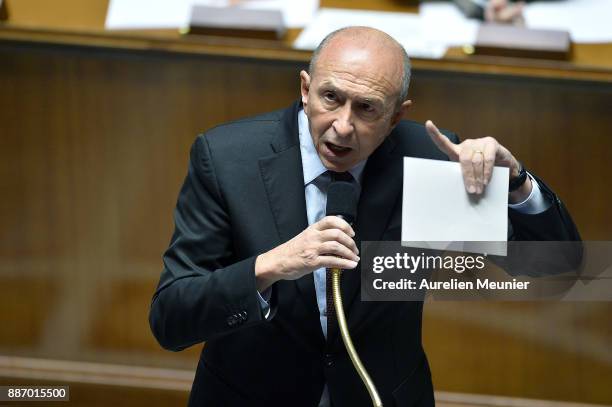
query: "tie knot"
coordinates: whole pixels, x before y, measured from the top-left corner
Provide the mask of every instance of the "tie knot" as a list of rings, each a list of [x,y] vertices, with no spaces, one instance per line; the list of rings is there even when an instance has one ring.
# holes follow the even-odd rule
[[[330,173],[332,182],[339,181],[349,182],[353,182],[354,178],[350,172],[341,172],[327,171]]]

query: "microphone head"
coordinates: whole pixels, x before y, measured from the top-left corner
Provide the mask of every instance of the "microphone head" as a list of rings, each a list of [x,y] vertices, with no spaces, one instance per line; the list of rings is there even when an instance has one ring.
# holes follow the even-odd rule
[[[351,224],[355,221],[357,213],[357,192],[354,183],[343,181],[335,181],[330,184],[327,194],[326,216],[340,216]]]

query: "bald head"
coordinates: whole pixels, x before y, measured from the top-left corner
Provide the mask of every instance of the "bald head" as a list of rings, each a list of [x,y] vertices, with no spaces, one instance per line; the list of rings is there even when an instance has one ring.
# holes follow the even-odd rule
[[[319,46],[311,59],[310,72],[300,71],[302,104],[308,121],[311,136],[321,162],[325,168],[338,172],[347,171],[367,159],[381,144],[406,114],[411,105],[411,100],[406,100],[410,70],[408,59],[402,47],[392,38],[381,31],[365,27],[350,27],[331,33]]]
[[[340,29],[328,34],[314,51],[309,66],[309,72],[312,77],[322,59],[325,62],[340,60],[350,63],[368,63],[372,65],[377,65],[385,77],[397,84],[398,105],[407,99],[411,70],[409,58],[404,48],[394,39],[383,31],[368,27],[353,26]]]

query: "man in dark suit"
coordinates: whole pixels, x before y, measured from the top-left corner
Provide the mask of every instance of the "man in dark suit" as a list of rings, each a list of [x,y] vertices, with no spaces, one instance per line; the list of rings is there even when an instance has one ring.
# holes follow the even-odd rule
[[[150,311],[150,325],[161,346],[176,351],[206,340],[191,393],[189,406],[369,406],[371,401],[348,357],[336,325],[328,323],[325,268],[345,268],[341,287],[349,326],[356,347],[386,406],[428,406],[434,403],[430,371],[421,344],[422,302],[360,302],[359,241],[400,240],[401,212],[402,158],[407,156],[460,161],[467,193],[481,194],[495,165],[510,166],[511,184],[509,217],[516,239],[575,239],[579,237],[563,205],[545,185],[526,174],[512,154],[491,137],[454,144],[429,121],[426,126],[401,120],[411,104],[407,97],[410,68],[404,49],[388,35],[373,29],[353,27],[330,34],[314,53],[309,72],[301,71],[301,101],[287,109],[222,125],[197,138],[192,148],[188,173],[178,199],[175,215],[176,229],[164,258],[164,268]],[[355,228],[338,217],[325,217],[326,192],[333,174],[348,172],[360,195]]]

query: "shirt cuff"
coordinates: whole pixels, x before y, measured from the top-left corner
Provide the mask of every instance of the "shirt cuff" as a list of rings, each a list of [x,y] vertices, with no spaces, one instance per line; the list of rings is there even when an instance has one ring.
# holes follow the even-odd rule
[[[519,203],[515,204],[509,204],[508,207],[519,212],[525,214],[533,215],[541,213],[545,211],[550,207],[552,203],[543,195],[541,191],[538,182],[530,175],[532,174],[527,173],[532,183],[532,190],[529,196],[523,201]]]
[[[263,314],[265,319],[268,319],[271,310],[269,302],[271,296],[272,288],[273,287],[269,287],[262,293],[257,292],[259,303]]]

